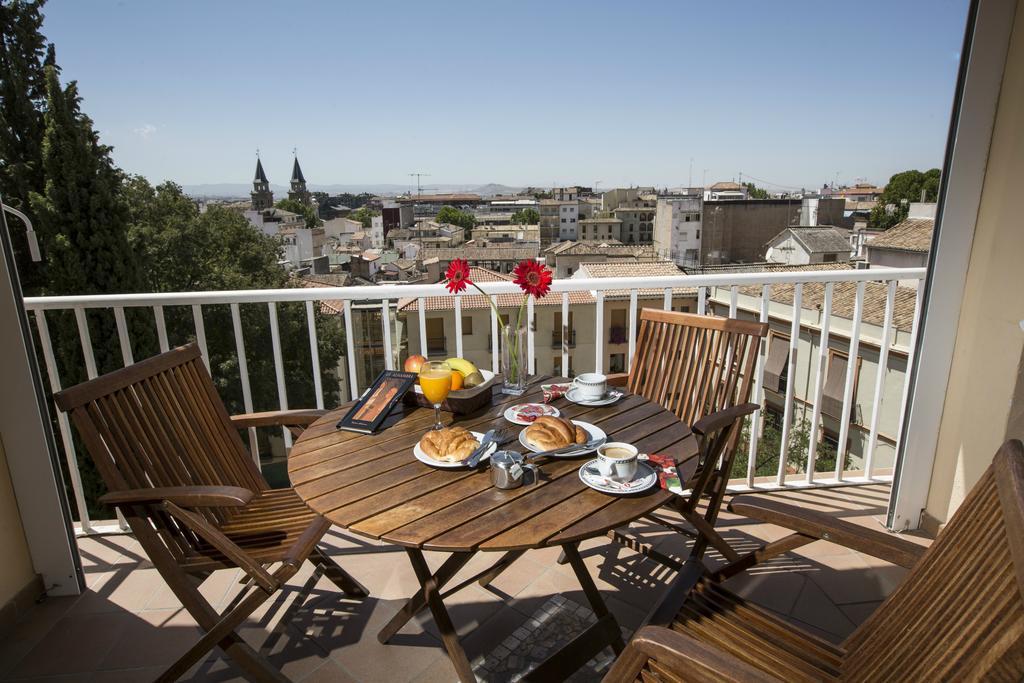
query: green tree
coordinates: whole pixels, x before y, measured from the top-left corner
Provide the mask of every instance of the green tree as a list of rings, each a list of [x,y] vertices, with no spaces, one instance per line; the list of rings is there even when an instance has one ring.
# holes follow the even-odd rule
[[[773,476],[777,474],[782,440],[782,436],[780,427],[768,421],[764,421],[758,443],[755,464],[755,476]],[[810,442],[810,423],[800,415],[795,415],[788,435],[787,472],[806,472],[808,451]],[[745,422],[737,444],[737,452],[734,460],[731,474],[731,478],[745,478],[747,474],[751,420],[748,418]],[[816,449],[815,462],[815,471],[820,472],[834,471],[837,454],[835,448],[826,442],[819,441]]]
[[[513,213],[510,221],[514,224],[535,225],[539,223],[540,216],[538,210],[531,208],[524,209],[521,209]]]
[[[278,265],[280,242],[255,229],[236,211],[214,206],[202,214],[176,183],[164,183],[154,188],[142,177],[132,177],[125,184],[125,192],[132,210],[131,243],[145,268],[147,288],[153,291],[201,291],[302,286]],[[305,304],[283,303],[276,304],[289,405],[296,407],[316,407]],[[277,385],[269,329],[269,316],[267,304],[242,304],[240,313],[253,401],[256,410],[272,410],[278,407]],[[202,309],[211,372],[221,397],[231,413],[245,412],[230,307],[211,305]],[[314,307],[325,406],[336,406],[340,401],[337,370],[344,345],[344,328],[339,316],[325,314]],[[171,344],[181,344],[195,339],[191,310],[179,307],[164,309]],[[286,481],[282,471],[278,473],[277,481]]]
[[[130,249],[127,237],[129,214],[120,194],[121,174],[110,159],[110,148],[101,144],[89,118],[80,111],[80,99],[74,81],[62,89],[55,67],[49,65],[46,69],[47,102],[42,147],[42,166],[46,182],[40,192],[31,192],[29,197],[44,260],[42,271],[45,279],[41,292],[52,295],[121,293],[142,291],[142,280],[137,257]],[[58,371],[65,387],[86,379],[76,320],[69,311],[47,314]],[[112,313],[102,311],[87,313],[86,320],[98,373],[103,373],[121,366],[120,348],[109,341],[118,338]],[[103,489],[95,468],[83,449],[79,448],[79,466],[87,499],[94,502]],[[152,347],[152,326],[144,324],[137,310],[127,315],[131,335],[140,351]]]
[[[30,213],[29,194],[44,192],[43,152],[42,147],[45,126],[46,90],[45,65],[55,65],[53,49],[41,32],[43,1],[0,1],[0,194],[6,204]],[[41,293],[44,278],[42,267],[29,259],[27,242],[18,230],[12,240],[16,262],[26,296]]]
[[[756,186],[751,182],[745,182],[741,185],[748,190],[748,197],[754,199],[769,199],[769,193],[765,190]]]
[[[472,229],[476,223],[475,217],[470,213],[462,211],[454,207],[448,205],[441,207],[436,217],[436,222],[456,225],[468,229]]]
[[[103,294],[142,291],[142,279],[138,260],[128,244],[127,234],[129,213],[120,193],[121,174],[111,161],[109,147],[101,144],[90,119],[80,111],[80,99],[75,81],[62,89],[54,66],[46,67],[47,86],[47,106],[43,144],[43,169],[46,179],[43,191],[29,194],[44,261],[45,293],[55,295],[80,294]],[[77,339],[69,341],[70,335],[62,335],[55,349],[64,362],[65,382],[81,379]],[[96,351],[98,368],[102,371],[118,366],[121,355],[107,344],[98,344]],[[116,338],[112,320],[99,316],[89,316],[94,340]]]
[[[372,210],[365,206],[363,206],[349,215],[350,220],[358,220],[364,228],[369,228],[372,223],[372,218],[380,215],[380,212]]]
[[[321,226],[322,222],[319,218],[316,207],[294,199],[286,198],[280,200],[275,203],[276,208],[302,215],[304,217],[307,228],[313,228]]]
[[[923,201],[930,202],[937,201],[941,172],[936,168],[923,172],[916,170],[910,170],[895,174],[889,180],[869,218],[869,224],[872,228],[886,230],[907,218],[910,203],[922,201],[922,191],[924,195]]]

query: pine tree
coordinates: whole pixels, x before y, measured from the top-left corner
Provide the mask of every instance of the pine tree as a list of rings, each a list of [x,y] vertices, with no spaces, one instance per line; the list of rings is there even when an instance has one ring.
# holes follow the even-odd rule
[[[44,293],[49,295],[104,294],[142,291],[140,272],[127,240],[128,212],[120,192],[121,174],[111,162],[109,147],[101,144],[89,118],[80,111],[80,99],[75,81],[61,88],[56,69],[49,65],[46,69],[47,99],[42,164],[45,180],[43,192],[30,192],[31,211],[35,219],[44,261]],[[82,379],[82,358],[74,325],[63,317],[58,322],[60,329],[52,334],[65,385]],[[100,373],[121,366],[120,352],[116,345],[104,342],[117,338],[112,315],[92,315],[88,317]],[[146,327],[140,326],[139,332],[144,340]]]
[[[35,1],[15,0],[11,2],[0,2],[0,195],[6,204],[27,212],[30,192],[43,192],[42,146],[46,97],[45,68],[47,64],[55,66],[53,47],[41,32],[43,0]],[[16,261],[24,292],[28,295],[39,294],[43,281],[42,268],[29,259],[27,241],[18,234],[13,240]]]

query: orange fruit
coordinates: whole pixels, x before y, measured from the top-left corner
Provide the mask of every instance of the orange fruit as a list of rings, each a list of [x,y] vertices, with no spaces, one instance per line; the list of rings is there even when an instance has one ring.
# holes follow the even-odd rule
[[[463,388],[464,382],[464,376],[461,372],[453,371],[452,374],[451,390],[458,390]]]

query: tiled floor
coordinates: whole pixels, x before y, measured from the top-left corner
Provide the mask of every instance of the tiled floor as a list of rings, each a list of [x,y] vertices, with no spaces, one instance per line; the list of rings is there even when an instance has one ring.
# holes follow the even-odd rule
[[[81,539],[80,545],[89,591],[76,598],[52,598],[37,606],[0,644],[0,680],[85,681],[108,683],[151,680],[195,640],[198,630],[129,535]],[[335,557],[371,590],[372,597],[362,601],[343,599],[326,579],[317,580],[308,566],[246,623],[241,634],[295,681],[455,681],[432,620],[426,614],[413,621],[387,645],[377,643],[376,633],[417,585],[404,552],[333,531],[325,538]],[[846,636],[888,595],[904,574],[902,568],[819,541],[729,582],[731,588],[813,632],[837,642]],[[581,604],[587,604],[570,568],[556,564],[557,549],[529,552],[485,590],[476,584],[446,600],[470,659],[493,664],[502,642],[550,607],[553,594]],[[630,551],[598,538],[582,545],[583,556],[612,611],[626,630],[635,629],[672,579],[672,572]],[[784,494],[789,499],[879,529],[889,488],[873,486]],[[724,536],[737,547],[750,547],[786,534],[782,529],[723,514]],[[221,571],[208,578],[202,592],[217,605],[226,605],[240,588],[235,571]],[[187,680],[242,680],[235,668],[215,654],[191,672]],[[661,529],[637,528],[663,552],[684,557],[687,539]],[[495,558],[477,556],[455,581],[476,572]],[[444,556],[435,553],[429,559],[435,568]]]

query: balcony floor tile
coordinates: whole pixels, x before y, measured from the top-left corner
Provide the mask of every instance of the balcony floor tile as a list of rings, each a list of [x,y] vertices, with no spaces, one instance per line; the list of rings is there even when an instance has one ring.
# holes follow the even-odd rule
[[[425,613],[410,622],[387,646],[377,643],[376,633],[418,586],[404,552],[333,529],[324,539],[329,553],[370,589],[371,597],[362,601],[348,600],[307,564],[281,592],[266,602],[239,630],[294,681],[430,682],[455,680],[454,671],[442,648],[434,621]],[[0,639],[0,679],[117,683],[151,680],[195,639],[198,629],[129,535],[80,538],[79,542],[89,589],[79,598],[54,598],[35,607],[9,636]],[[816,542],[728,581],[730,588],[811,632],[838,643],[863,622],[900,581],[906,570],[827,543]],[[566,624],[585,616],[586,600],[570,567],[557,565],[558,548],[527,553],[485,589],[475,585],[447,601],[470,660],[484,676],[489,667],[508,668],[533,661],[516,650],[516,644],[531,632],[531,621],[546,613]],[[581,544],[581,553],[607,603],[627,633],[636,629],[675,574],[649,559],[599,537]],[[877,529],[889,494],[887,485],[843,489],[789,492],[779,496]],[[788,534],[781,528],[744,519],[723,511],[719,529],[734,548],[744,550]],[[692,540],[646,523],[636,523],[633,530],[660,551],[681,559],[687,556]],[[243,681],[242,673],[217,651],[184,678],[191,681]],[[202,585],[202,593],[221,608],[240,590],[237,569],[216,572]],[[456,582],[489,565],[499,556],[490,554],[476,558],[455,578]],[[605,658],[571,680],[599,680]],[[446,557],[441,553],[427,553],[428,564],[435,569]],[[711,566],[723,560],[712,550],[706,557]],[[928,543],[927,538],[906,535],[917,543]]]

